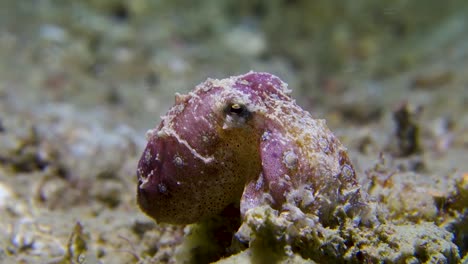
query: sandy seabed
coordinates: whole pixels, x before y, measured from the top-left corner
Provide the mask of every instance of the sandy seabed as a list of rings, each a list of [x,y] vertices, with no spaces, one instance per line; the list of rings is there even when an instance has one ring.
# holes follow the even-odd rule
[[[252,236],[265,237],[233,252],[205,253],[212,256],[230,256],[220,263],[240,263],[259,261],[271,252],[272,259],[287,263],[329,263],[326,258],[337,263],[374,263],[379,258],[386,263],[468,263],[468,88],[468,55],[466,18],[454,16],[434,29],[435,34],[411,45],[408,53],[423,53],[423,58],[393,73],[378,78],[353,70],[330,74],[311,82],[307,73],[296,71],[291,62],[281,56],[266,58],[260,56],[269,48],[266,37],[239,26],[220,34],[220,40],[197,45],[178,37],[168,25],[155,29],[151,21],[132,24],[121,21],[126,15],[109,18],[101,13],[82,9],[57,16],[60,7],[46,11],[47,5],[38,7],[36,15],[30,15],[32,7],[11,7],[12,14],[3,15],[0,30],[0,257],[1,263],[178,263],[183,262],[204,263],[204,257],[195,253],[204,245],[201,226],[182,227],[155,223],[141,212],[136,203],[136,165],[146,143],[145,131],[156,126],[173,101],[174,92],[186,92],[208,77],[221,78],[253,70],[272,72],[290,84],[298,103],[318,118],[325,118],[330,128],[348,149],[363,188],[382,213],[387,223],[361,230],[347,222],[338,228],[320,227],[321,236],[309,226],[293,223],[269,208],[260,208],[246,220],[245,232]],[[68,14],[79,15],[85,11],[84,18],[73,24],[74,15],[69,20],[62,18]],[[286,254],[274,255],[271,248]],[[249,47],[244,50],[237,47],[242,43]],[[304,240],[307,245],[290,244]],[[286,234],[294,239],[281,240]]]

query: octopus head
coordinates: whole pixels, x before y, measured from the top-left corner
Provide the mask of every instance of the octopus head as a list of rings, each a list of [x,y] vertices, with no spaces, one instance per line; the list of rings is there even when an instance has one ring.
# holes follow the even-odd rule
[[[147,133],[148,142],[139,162],[137,172],[139,184],[137,194],[138,203],[144,212],[159,222],[182,224],[192,223],[217,214],[230,204],[238,204],[243,193],[246,183],[259,176],[262,170],[259,146],[268,109],[265,98],[289,98],[285,84],[275,76],[265,73],[252,73],[221,80],[208,80],[198,86],[187,95],[176,95],[176,103],[163,118],[161,125]]]

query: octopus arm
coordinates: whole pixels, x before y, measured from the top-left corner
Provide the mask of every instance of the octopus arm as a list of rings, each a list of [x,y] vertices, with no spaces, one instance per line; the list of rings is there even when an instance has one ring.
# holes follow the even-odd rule
[[[267,131],[262,138],[259,146],[262,169],[258,177],[249,181],[246,185],[241,200],[241,214],[244,215],[250,209],[258,206],[266,202],[271,204],[275,207],[280,206],[285,200],[284,194],[291,188],[291,178],[288,174],[290,170],[285,163],[285,155],[291,152],[292,143],[285,139],[280,131]]]

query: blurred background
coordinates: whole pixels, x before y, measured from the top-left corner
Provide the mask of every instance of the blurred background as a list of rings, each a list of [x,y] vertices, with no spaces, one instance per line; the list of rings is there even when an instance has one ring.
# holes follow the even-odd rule
[[[448,0],[443,3],[433,0],[359,1],[317,0],[313,1],[287,0],[224,1],[206,0],[197,1],[117,0],[56,1],[52,0],[22,1],[2,0],[0,4],[0,44],[2,91],[5,86],[16,86],[15,91],[26,89],[26,93],[21,95],[23,100],[65,102],[85,107],[107,106],[132,117],[137,126],[155,122],[151,114],[164,112],[172,103],[173,92],[186,92],[208,77],[221,78],[246,72],[250,70],[272,72],[288,82],[305,106],[336,104],[349,90],[372,89],[376,97],[380,97],[381,87],[374,84],[429,63],[436,64],[441,59],[466,53],[467,20],[468,2],[460,0]],[[450,79],[450,75],[442,71],[440,79]]]

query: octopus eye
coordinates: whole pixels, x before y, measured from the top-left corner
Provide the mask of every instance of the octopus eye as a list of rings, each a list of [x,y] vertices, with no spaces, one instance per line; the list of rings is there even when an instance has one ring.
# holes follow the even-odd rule
[[[239,115],[243,113],[245,110],[246,112],[245,106],[235,103],[230,105],[230,110],[229,108],[230,113]]]
[[[250,116],[251,113],[250,112],[245,105],[237,103],[230,103],[232,104],[228,104],[225,110],[226,114],[231,116],[234,117],[246,118]]]
[[[236,103],[229,103],[225,108],[224,110],[226,119],[226,126],[229,127],[237,127],[242,125],[246,123],[246,121],[250,118],[252,114],[247,108],[244,104]]]

